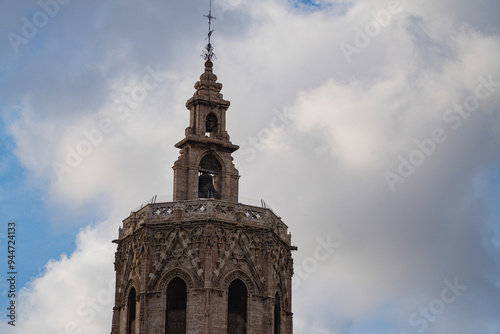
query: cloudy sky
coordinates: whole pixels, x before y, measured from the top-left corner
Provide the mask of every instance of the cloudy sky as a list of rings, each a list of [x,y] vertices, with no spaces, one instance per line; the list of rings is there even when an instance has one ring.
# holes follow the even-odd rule
[[[294,253],[294,333],[391,334],[496,334],[500,333],[500,16],[499,0],[313,0],[213,0],[215,71],[224,87],[222,93],[231,103],[227,118],[231,140],[242,148],[233,155],[240,174],[240,199],[265,199],[287,224],[299,251]],[[183,138],[189,115],[184,105],[204,68],[201,53],[207,28],[208,0],[175,1],[171,0],[130,1],[25,0],[0,2],[0,244],[0,333],[110,333],[113,301],[113,261],[118,227],[130,211],[155,194],[172,195],[173,164],[179,153],[172,145]],[[7,223],[16,222],[17,327],[8,326]]]

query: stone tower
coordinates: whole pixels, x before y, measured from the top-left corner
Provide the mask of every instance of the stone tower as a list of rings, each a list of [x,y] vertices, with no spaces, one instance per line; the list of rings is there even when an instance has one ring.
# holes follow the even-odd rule
[[[232,153],[239,147],[232,144],[226,131],[226,112],[230,104],[220,93],[222,87],[213,71],[213,64],[209,56],[204,71],[195,87],[196,91],[186,104],[190,112],[190,120],[183,139],[175,145],[181,152],[173,167],[174,177],[173,202],[150,203],[134,212],[123,221],[123,227],[119,229],[119,238],[114,241],[118,245],[115,257],[116,285],[115,303],[111,334],[196,334],[289,334],[293,333],[291,283],[293,271],[291,236],[282,220],[270,208],[243,204],[238,202],[238,188],[239,174],[233,163]]]

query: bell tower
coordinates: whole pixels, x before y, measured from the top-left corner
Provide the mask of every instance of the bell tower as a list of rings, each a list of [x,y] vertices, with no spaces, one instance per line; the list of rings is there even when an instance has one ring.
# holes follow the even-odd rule
[[[209,58],[205,63],[205,70],[200,79],[194,86],[196,90],[193,96],[186,102],[186,106],[190,111],[190,123],[185,132],[185,137],[174,146],[180,149],[180,156],[173,166],[174,172],[174,201],[183,200],[191,200],[201,198],[211,198],[224,200],[234,203],[238,203],[238,185],[239,175],[233,163],[232,153],[240,147],[231,143],[226,128],[226,112],[230,105],[229,101],[224,100],[221,92],[222,84],[217,82],[217,77],[213,72],[213,63]]]
[[[239,174],[233,163],[232,153],[239,148],[231,143],[226,128],[226,113],[230,105],[220,93],[222,87],[213,71],[213,49],[210,41],[212,16],[210,10],[208,42],[204,54],[205,61],[204,71],[195,87],[194,95],[185,103],[190,115],[184,138],[174,146],[180,149],[180,156],[174,164],[173,202],[156,202],[156,197],[130,213],[119,229],[115,256],[116,286],[111,334],[293,334],[292,305],[292,288],[293,262],[291,251],[298,249],[291,244],[291,236],[286,225],[276,213],[261,201],[261,206],[240,203],[238,197]]]

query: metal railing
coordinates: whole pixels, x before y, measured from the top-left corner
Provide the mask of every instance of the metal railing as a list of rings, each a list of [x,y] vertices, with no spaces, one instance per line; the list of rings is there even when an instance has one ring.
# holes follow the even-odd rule
[[[152,197],[145,201],[139,206],[132,210],[130,214],[132,214],[138,211],[147,205],[150,204],[169,202],[173,202],[173,195],[153,195]],[[269,205],[269,204],[262,199],[259,200],[250,198],[240,197],[238,202],[241,204],[245,204],[263,208],[268,209],[274,212],[274,211]]]

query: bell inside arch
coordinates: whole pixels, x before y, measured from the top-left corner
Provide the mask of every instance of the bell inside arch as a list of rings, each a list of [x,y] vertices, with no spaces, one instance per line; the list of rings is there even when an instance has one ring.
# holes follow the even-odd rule
[[[211,174],[207,173],[201,173],[199,177],[199,198],[217,198],[219,197],[219,193],[217,191],[214,186],[214,178]]]
[[[218,121],[216,115],[213,113],[211,113],[207,116],[206,121],[206,130],[205,128],[206,133],[211,133],[216,132],[216,129]]]

